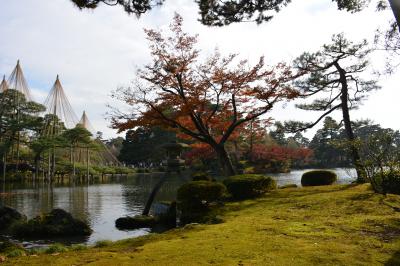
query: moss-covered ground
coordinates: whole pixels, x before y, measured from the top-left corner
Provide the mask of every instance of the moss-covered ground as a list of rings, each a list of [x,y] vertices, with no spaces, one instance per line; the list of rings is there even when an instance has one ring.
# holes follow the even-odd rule
[[[153,234],[143,237],[125,240],[92,248],[51,254],[29,255],[6,259],[3,265],[177,265],[400,265],[400,196],[374,194],[366,184],[355,186],[332,186],[282,189],[255,200],[227,203],[223,210],[222,216],[225,222],[213,225],[191,225],[159,235]]]

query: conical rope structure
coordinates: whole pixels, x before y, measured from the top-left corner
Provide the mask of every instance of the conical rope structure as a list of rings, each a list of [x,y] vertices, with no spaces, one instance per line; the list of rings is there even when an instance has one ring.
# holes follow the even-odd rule
[[[5,89],[10,89],[15,90],[19,92],[24,95],[26,101],[33,101],[32,97],[21,67],[19,59],[16,65],[9,78],[7,83],[8,87]],[[21,135],[21,131],[18,131],[16,135],[17,142],[15,146],[16,162],[16,172],[18,172],[20,160],[20,153]],[[18,125],[20,121],[20,117],[19,106],[21,100],[17,93],[16,101],[18,106],[15,111],[15,114]],[[11,150],[12,159],[14,157],[14,144]]]
[[[78,119],[72,108],[72,107],[66,95],[59,79],[59,77],[57,74],[57,78],[44,103],[46,110],[45,114],[55,115],[62,122],[63,122],[66,128],[73,128],[78,123]]]
[[[104,142],[98,139],[95,139],[95,142],[101,146],[102,150],[98,151],[97,154],[98,154],[100,158],[99,158],[103,164],[106,164],[121,165],[121,163],[116,157],[104,143]],[[84,110],[81,118],[79,124],[88,130],[89,132],[94,133],[95,131],[89,120],[87,115],[85,111]]]
[[[26,101],[32,101],[33,99],[31,95],[30,90],[25,79],[22,69],[20,65],[20,61],[18,60],[16,66],[12,72],[8,80],[8,88],[16,90],[25,95]]]
[[[87,116],[85,111],[84,110],[80,120],[78,124],[79,124],[85,128],[86,129],[93,134],[95,131],[90,122]]]
[[[4,75],[1,83],[0,84],[0,93],[4,92],[8,89],[8,85],[6,79],[5,80],[5,75]]]

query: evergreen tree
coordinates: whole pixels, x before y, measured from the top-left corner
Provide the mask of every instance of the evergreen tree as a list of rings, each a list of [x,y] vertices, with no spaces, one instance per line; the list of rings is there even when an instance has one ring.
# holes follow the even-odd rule
[[[323,112],[315,122],[309,123],[290,122],[285,125],[293,131],[306,130],[316,125],[324,118],[336,110],[341,110],[345,132],[350,145],[350,153],[360,181],[363,176],[360,161],[360,156],[356,146],[352,144],[355,138],[350,117],[350,110],[357,108],[361,101],[367,97],[367,93],[378,88],[375,80],[366,80],[361,77],[369,67],[368,56],[371,52],[366,41],[356,44],[346,40],[343,34],[333,36],[331,44],[323,46],[322,50],[315,53],[304,53],[294,61],[298,71],[303,71],[304,75],[302,79],[299,80],[295,83],[301,92],[302,97],[314,99],[311,103],[298,104],[297,107],[304,110]]]

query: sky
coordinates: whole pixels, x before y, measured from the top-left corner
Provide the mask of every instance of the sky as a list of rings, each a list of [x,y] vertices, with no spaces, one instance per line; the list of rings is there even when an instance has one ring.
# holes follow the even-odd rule
[[[0,75],[9,75],[19,59],[35,101],[43,103],[58,74],[67,96],[77,116],[80,117],[85,109],[94,129],[103,132],[105,138],[116,137],[116,131],[110,128],[106,116],[108,105],[124,108],[124,104],[111,98],[112,91],[122,86],[128,86],[135,78],[136,69],[142,67],[151,60],[143,29],[150,28],[166,30],[176,11],[184,18],[184,30],[194,34],[199,34],[199,47],[204,55],[211,54],[216,47],[224,54],[238,53],[239,57],[255,63],[260,56],[265,56],[266,63],[272,65],[282,61],[290,62],[304,51],[316,51],[324,44],[329,42],[333,34],[344,33],[348,39],[356,42],[365,38],[372,43],[377,27],[385,27],[392,18],[391,12],[375,12],[373,7],[356,14],[338,10],[332,0],[295,0],[270,22],[259,25],[252,23],[241,23],[223,27],[210,28],[202,25],[198,20],[198,7],[193,0],[167,0],[162,7],[154,9],[140,18],[128,15],[119,7],[101,6],[94,10],[78,10],[70,0],[0,0]],[[400,84],[400,72],[389,76],[381,76],[378,80],[383,89],[373,92],[360,108],[351,114],[353,120],[369,118],[385,127],[400,129],[400,119],[394,116],[397,111],[400,94],[396,84]],[[277,106],[270,114],[275,120],[286,120],[293,119],[306,121],[318,117],[317,113],[305,112],[295,109],[294,102]],[[373,55],[371,62],[374,69],[380,69],[384,62],[384,53]],[[333,116],[340,120],[340,112]]]

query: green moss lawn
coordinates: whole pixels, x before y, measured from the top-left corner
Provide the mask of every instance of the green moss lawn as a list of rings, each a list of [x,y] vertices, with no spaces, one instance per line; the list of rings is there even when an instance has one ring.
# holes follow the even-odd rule
[[[355,186],[332,186],[282,189],[266,195],[259,199],[225,204],[222,216],[225,223],[210,225],[191,225],[159,235],[153,234],[144,237],[111,243],[103,243],[102,247],[51,254],[29,255],[6,259],[3,265],[177,265],[400,265],[400,196],[389,195],[385,197],[372,192],[367,184]]]

